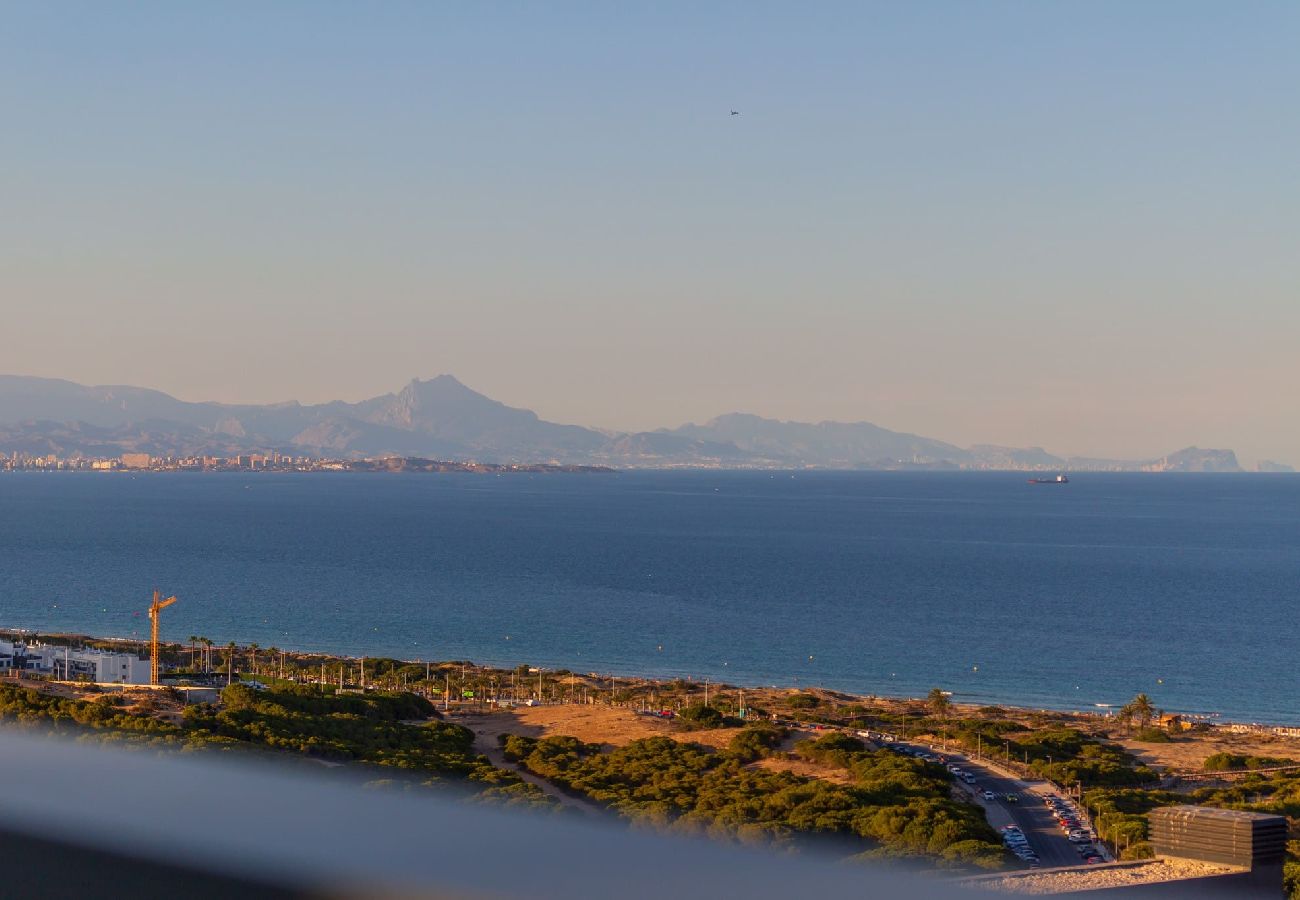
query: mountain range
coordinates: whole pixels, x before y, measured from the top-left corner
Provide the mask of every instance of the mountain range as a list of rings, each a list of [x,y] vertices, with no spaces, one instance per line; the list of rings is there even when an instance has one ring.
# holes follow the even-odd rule
[[[531,411],[510,407],[468,388],[449,374],[426,380],[413,380],[399,391],[354,403],[242,405],[183,401],[156,390],[126,386],[86,386],[64,380],[0,375],[0,451],[40,455],[113,457],[127,451],[179,456],[277,450],[284,453],[352,458],[392,455],[503,463],[548,462],[636,467],[929,468],[1149,471],[1242,471],[1232,451],[1188,448],[1156,460],[1113,460],[1058,457],[1041,449],[978,445],[965,448],[922,436],[897,432],[866,422],[789,423],[736,412],[703,423],[639,433],[613,433],[544,421]]]

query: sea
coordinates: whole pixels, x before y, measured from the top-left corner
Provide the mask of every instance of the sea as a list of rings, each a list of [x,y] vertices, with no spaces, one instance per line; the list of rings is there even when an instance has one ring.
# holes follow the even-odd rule
[[[708,471],[527,474],[195,473],[9,473],[0,475],[0,627],[140,638],[147,634],[147,606],[154,586],[181,599],[162,615],[164,639],[185,642],[191,637],[342,654],[537,666],[628,676],[689,677],[739,685],[815,686],[881,696],[919,696],[938,686],[959,701],[1105,713],[1144,691],[1161,709],[1233,720],[1300,725],[1300,475],[1076,474],[1067,485],[1032,485],[1019,473]]]

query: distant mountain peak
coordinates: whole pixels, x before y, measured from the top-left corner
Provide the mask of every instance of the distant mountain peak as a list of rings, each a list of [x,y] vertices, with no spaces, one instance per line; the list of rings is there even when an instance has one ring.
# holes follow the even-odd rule
[[[274,449],[352,457],[398,455],[491,462],[605,463],[610,465],[863,468],[907,468],[1234,472],[1242,470],[1232,451],[1190,447],[1157,460],[1127,461],[1056,457],[1038,447],[1020,448],[980,445],[967,448],[865,422],[788,422],[745,412],[725,413],[706,422],[639,434],[603,431],[545,421],[529,410],[508,406],[470,388],[447,372],[427,379],[413,378],[399,390],[354,403],[339,401],[305,405],[294,402],[262,405],[187,402],[154,390],[118,385],[84,386],[66,380],[0,375],[0,451],[98,456],[134,452],[193,454]],[[1287,467],[1265,461],[1258,468],[1279,470]]]
[[[414,376],[408,383],[405,389],[420,389],[430,385],[442,388],[459,388],[472,393],[476,393],[461,382],[453,375],[448,373],[443,373],[424,380]]]
[[[479,417],[487,417],[498,423],[505,418],[523,422],[538,422],[537,416],[529,410],[511,408],[468,387],[451,375],[444,374],[428,380],[414,379],[388,402],[378,404],[375,414],[366,418],[370,421],[424,430],[439,430],[451,423],[459,423]]]

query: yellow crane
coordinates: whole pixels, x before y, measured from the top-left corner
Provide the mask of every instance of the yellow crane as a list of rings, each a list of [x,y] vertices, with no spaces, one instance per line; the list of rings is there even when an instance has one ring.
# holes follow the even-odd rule
[[[161,592],[155,588],[149,611],[149,616],[151,624],[151,684],[156,686],[159,682],[159,615],[161,610],[177,602],[179,598],[172,596],[161,600]]]

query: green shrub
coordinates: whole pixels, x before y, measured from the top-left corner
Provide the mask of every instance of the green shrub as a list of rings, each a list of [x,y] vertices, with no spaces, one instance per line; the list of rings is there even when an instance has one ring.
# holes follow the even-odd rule
[[[1287,861],[1284,866],[1284,890],[1285,896],[1291,900],[1300,900],[1300,861]]]
[[[788,731],[783,728],[761,725],[746,727],[732,738],[727,747],[727,753],[744,762],[751,762],[771,754],[788,736]]]
[[[1133,740],[1144,743],[1171,743],[1172,739],[1166,731],[1162,729],[1153,727],[1145,727],[1137,730],[1133,736]]]
[[[700,703],[696,703],[682,709],[677,716],[678,723],[690,729],[709,729],[722,727],[725,723],[723,714],[713,707]]]
[[[825,765],[830,765],[847,768],[864,752],[865,746],[861,740],[839,732],[833,731],[819,738],[801,741],[794,751],[807,760]]]
[[[1203,769],[1207,771],[1223,771],[1247,769],[1257,769],[1296,764],[1293,759],[1256,756],[1220,752],[1207,757],[1203,764]]]
[[[1146,841],[1140,841],[1131,845],[1122,850],[1120,858],[1123,860],[1138,860],[1154,858],[1155,854],[1153,845]]]
[[[786,698],[786,705],[793,709],[812,709],[821,705],[821,700],[817,696],[809,694],[794,694]]]

